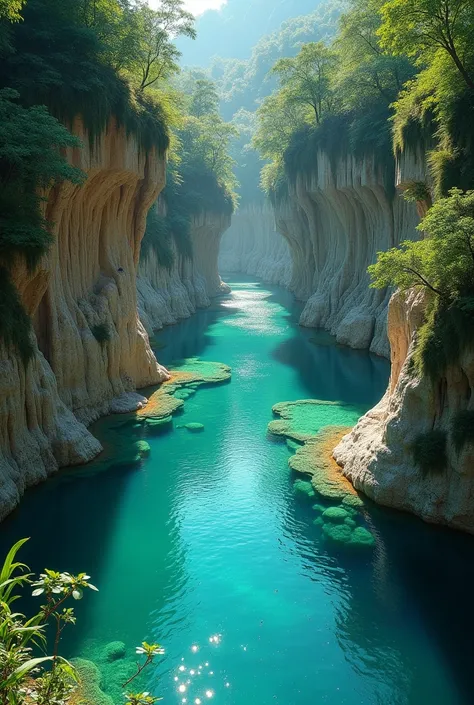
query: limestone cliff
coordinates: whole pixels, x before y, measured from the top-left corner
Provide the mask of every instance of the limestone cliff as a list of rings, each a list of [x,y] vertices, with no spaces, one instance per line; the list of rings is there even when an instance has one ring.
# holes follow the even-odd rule
[[[139,408],[144,400],[134,389],[167,379],[167,371],[159,366],[150,348],[148,337],[137,315],[136,272],[147,211],[164,184],[165,162],[152,150],[145,152],[131,135],[111,121],[105,132],[96,139],[89,139],[80,122],[76,120],[72,131],[82,139],[83,147],[69,151],[68,160],[88,174],[84,186],[65,183],[45,194],[45,216],[52,225],[53,246],[33,275],[18,265],[13,277],[25,307],[34,323],[36,353],[26,369],[11,351],[0,350],[0,519],[16,504],[24,488],[46,477],[61,466],[85,462],[95,456],[102,448],[84,426],[102,414]]]
[[[426,376],[420,378],[413,373],[410,362],[412,358],[417,329],[424,319],[424,295],[411,291],[394,295],[389,306],[388,329],[392,352],[392,371],[389,387],[382,401],[362,418],[350,434],[345,437],[334,451],[334,456],[356,488],[361,490],[378,503],[414,513],[427,521],[445,524],[474,533],[474,447],[468,443],[459,451],[455,449],[452,439],[452,422],[458,411],[473,409],[474,389],[474,357],[471,351],[462,355],[458,365],[449,367],[444,378],[433,384]],[[412,446],[419,435],[434,430],[441,430],[447,434],[447,466],[442,472],[423,474],[414,461]]]
[[[141,320],[149,333],[166,325],[172,324],[191,315],[199,308],[210,306],[212,297],[231,291],[221,279],[218,272],[218,255],[221,237],[230,225],[230,216],[217,213],[204,212],[192,218],[191,227],[192,258],[185,258],[177,253],[176,247],[172,245],[174,252],[173,264],[170,270],[163,266],[154,250],[150,249],[140,262],[137,282],[138,296],[138,304]]]
[[[257,276],[266,282],[278,284],[288,287],[290,283],[292,274],[292,261],[287,242],[276,229],[275,216],[269,202],[245,205],[234,214],[231,227],[223,237],[219,254],[219,271],[226,272],[244,273]]]
[[[393,177],[373,155],[357,158],[348,154],[335,162],[324,152],[319,150],[313,172],[297,176],[286,197],[276,201],[275,210],[277,227],[287,240],[291,251],[294,265],[290,288],[298,298],[307,301],[300,320],[302,325],[327,328],[334,334],[339,342],[357,348],[368,348],[380,355],[389,356],[386,322],[389,292],[370,289],[367,268],[375,259],[377,252],[395,246],[400,242],[417,236],[415,228],[418,221],[416,206],[408,203],[390,187]]]

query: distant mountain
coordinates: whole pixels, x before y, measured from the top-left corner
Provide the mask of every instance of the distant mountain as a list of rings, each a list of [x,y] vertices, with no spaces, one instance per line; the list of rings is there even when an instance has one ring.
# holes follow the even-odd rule
[[[182,65],[207,66],[214,56],[243,59],[249,57],[252,49],[259,39],[279,28],[282,22],[293,17],[313,12],[320,5],[322,0],[230,0],[219,10],[209,10],[197,19],[197,40],[179,39],[178,46],[183,54]]]

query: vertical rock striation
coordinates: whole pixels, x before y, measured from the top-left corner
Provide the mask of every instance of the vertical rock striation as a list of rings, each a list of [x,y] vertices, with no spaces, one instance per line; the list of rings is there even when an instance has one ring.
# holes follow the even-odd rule
[[[406,202],[390,186],[391,179],[386,177],[387,168],[372,155],[358,158],[348,155],[334,162],[325,152],[319,151],[313,172],[297,176],[287,195],[277,202],[275,208],[277,226],[288,242],[293,257],[294,267],[290,288],[298,298],[307,301],[299,322],[305,326],[326,328],[334,334],[339,342],[355,348],[369,348],[378,355],[389,356],[386,322],[389,292],[370,289],[367,268],[375,259],[377,252],[398,245],[402,240],[415,238],[418,218],[415,206]]]
[[[276,229],[275,216],[269,202],[245,205],[233,216],[232,225],[222,240],[219,256],[219,270],[225,272],[244,273],[257,276],[266,282],[277,284],[288,287],[290,283],[292,274],[292,264],[291,255],[286,241]]]
[[[45,194],[45,215],[52,224],[53,246],[33,275],[20,265],[14,273],[14,281],[34,325],[36,353],[26,369],[14,352],[0,349],[0,519],[16,504],[25,487],[41,480],[62,466],[87,462],[102,449],[85,426],[102,414],[139,408],[145,402],[135,389],[167,379],[168,374],[156,361],[137,313],[136,278],[140,246],[148,210],[164,184],[165,162],[152,150],[144,152],[135,139],[112,120],[100,138],[91,140],[78,119],[72,129],[83,141],[83,148],[68,151],[69,161],[84,170],[88,177],[83,187],[65,183]]]
[[[218,255],[220,243],[223,233],[229,228],[231,220],[230,216],[218,213],[204,212],[192,218],[191,229],[192,258],[185,258],[178,253],[174,245],[174,262],[169,270],[161,264],[154,250],[150,248],[145,257],[141,259],[139,267],[139,276],[137,280],[138,304],[141,320],[149,333],[188,317],[198,309],[208,307],[212,298],[230,292],[229,288],[221,279],[218,272]]]

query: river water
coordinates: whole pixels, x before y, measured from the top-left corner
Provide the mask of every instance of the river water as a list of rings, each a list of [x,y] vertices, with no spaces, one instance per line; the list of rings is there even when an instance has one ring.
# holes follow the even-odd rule
[[[33,567],[88,572],[101,592],[87,594],[77,608],[78,623],[63,640],[65,654],[96,659],[104,673],[103,688],[120,704],[121,683],[133,669],[134,647],[145,639],[161,642],[167,652],[148,672],[142,684],[164,697],[164,704],[214,702],[218,705],[468,705],[474,702],[471,674],[473,619],[470,595],[473,584],[473,538],[424,524],[416,519],[369,504],[367,517],[377,542],[373,549],[329,544],[313,521],[312,504],[293,493],[294,476],[287,463],[291,453],[285,442],[266,434],[273,403],[309,398],[347,402],[365,411],[382,397],[389,374],[388,363],[367,353],[337,346],[328,334],[297,327],[300,308],[285,291],[242,277],[230,283],[234,291],[191,319],[156,334],[159,359],[169,366],[191,357],[227,363],[234,370],[231,383],[201,389],[188,400],[170,431],[148,438],[152,453],[139,466],[91,464],[85,468],[66,471],[26,495],[19,509],[1,526],[1,551],[22,536],[32,536],[21,557]],[[98,422],[95,432],[110,444],[117,416]],[[126,659],[110,660],[106,645],[120,639],[127,647]],[[127,442],[146,432],[124,429],[117,456]],[[177,426],[191,421],[204,424],[205,432],[195,434]]]

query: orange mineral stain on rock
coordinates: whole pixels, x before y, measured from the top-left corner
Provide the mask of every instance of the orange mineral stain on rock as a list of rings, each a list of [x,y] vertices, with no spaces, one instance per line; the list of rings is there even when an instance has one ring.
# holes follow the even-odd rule
[[[307,441],[289,460],[289,465],[294,471],[311,476],[311,481],[315,491],[325,498],[334,500],[338,499],[342,500],[349,495],[357,495],[356,491],[350,482],[343,474],[341,469],[332,456],[333,451],[344,435],[350,432],[351,427],[333,427],[329,426],[320,431],[315,437]]]

